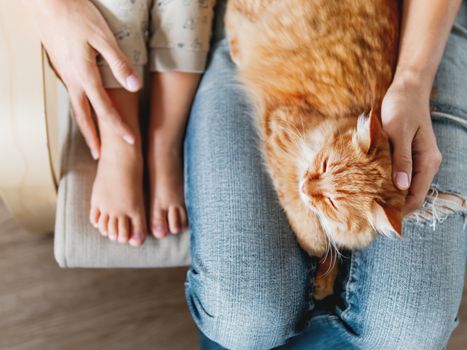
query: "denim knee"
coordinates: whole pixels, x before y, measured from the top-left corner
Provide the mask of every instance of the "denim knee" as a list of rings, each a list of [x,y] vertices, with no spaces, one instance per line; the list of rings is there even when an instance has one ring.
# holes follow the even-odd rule
[[[427,309],[422,312],[418,310],[414,310],[413,317],[401,317],[396,310],[385,309],[381,314],[374,314],[366,319],[357,337],[358,339],[359,349],[366,350],[382,349],[393,350],[401,349],[414,350],[420,349],[431,350],[436,350],[443,349],[446,345],[448,340],[458,321],[455,315],[448,315],[443,311],[435,309]]]
[[[201,278],[196,272],[189,271],[185,285],[187,304],[194,320],[199,329],[210,339],[228,349],[270,349],[284,344],[287,339],[298,333],[301,324],[300,315],[304,315],[306,304],[304,300],[294,299],[292,295],[281,296],[279,299],[290,297],[293,298],[287,302],[281,302],[274,297],[274,293],[253,295],[247,300],[239,300],[235,289],[222,289],[215,283],[211,283],[206,279]],[[242,288],[241,284],[237,284],[238,288]],[[273,284],[269,287],[274,289]]]
[[[234,78],[235,68],[229,57],[227,40],[215,45],[213,54],[194,101],[185,137],[185,186],[186,202],[191,230],[191,250],[192,264],[187,276],[186,287],[186,299],[194,320],[199,328],[206,336],[228,349],[268,349],[284,343],[287,338],[295,334],[297,326],[308,308],[307,288],[309,279],[309,264],[295,237],[279,204],[270,179],[264,167],[259,145],[259,138],[251,115],[252,111],[241,88]]]
[[[351,331],[351,336],[355,338],[361,349],[442,349],[446,344],[457,323],[456,319],[462,295],[465,268],[466,246],[463,214],[453,213],[434,230],[426,223],[419,223],[411,220],[404,223],[404,241],[398,241],[379,238],[365,251],[356,251],[352,255],[345,295],[347,307],[341,314],[341,318]]]

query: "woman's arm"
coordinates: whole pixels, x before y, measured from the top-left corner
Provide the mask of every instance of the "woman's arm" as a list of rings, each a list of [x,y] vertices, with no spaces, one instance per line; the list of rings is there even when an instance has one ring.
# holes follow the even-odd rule
[[[23,2],[24,6],[30,9],[33,18],[37,23],[41,40],[47,51],[52,64],[67,88],[76,121],[89,147],[94,158],[98,158],[100,153],[100,144],[97,130],[91,114],[91,106],[94,110],[97,117],[113,126],[114,130],[124,138],[127,142],[132,143],[134,138],[129,128],[122,120],[104,90],[96,62],[96,55],[100,53],[109,64],[112,71],[119,82],[130,91],[137,91],[141,86],[141,80],[125,56],[120,50],[114,37],[107,24],[99,12],[90,1],[82,0],[32,0]]]
[[[429,106],[429,99],[434,77],[441,59],[448,36],[461,2],[461,0],[404,0],[399,53],[399,57],[394,79],[383,101],[382,110],[382,120],[384,128],[388,134],[393,147],[393,176],[396,186],[401,189],[410,189],[404,212],[408,213],[422,206],[434,176],[439,168],[442,158],[437,145],[431,121]]]

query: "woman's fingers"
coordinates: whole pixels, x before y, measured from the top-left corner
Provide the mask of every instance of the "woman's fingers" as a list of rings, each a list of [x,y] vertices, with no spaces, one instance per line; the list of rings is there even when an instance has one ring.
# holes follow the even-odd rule
[[[84,87],[85,92],[98,118],[112,127],[124,140],[130,144],[134,144],[134,137],[130,128],[125,123],[113,105],[105,90],[96,64],[87,62],[86,66],[82,71],[82,80],[81,82]]]
[[[412,184],[407,198],[406,203],[403,209],[404,215],[409,213],[423,206],[425,198],[429,190],[434,177],[438,170],[442,160],[442,156],[435,143],[432,147],[422,152],[414,152],[414,167]]]
[[[412,143],[416,130],[416,125],[415,127],[409,123],[410,119],[407,119],[407,111],[399,109],[402,102],[399,93],[395,92],[388,92],[383,101],[382,108],[382,120],[383,128],[386,132],[391,143],[392,149],[392,176],[394,184],[399,190],[406,190],[410,187],[412,174]]]
[[[138,91],[142,85],[141,79],[136,72],[125,55],[118,46],[113,36],[109,35],[108,37],[102,38],[103,37],[92,38],[91,44],[97,52],[99,52],[109,65],[112,72],[119,83],[129,91],[134,92]]]
[[[84,91],[69,89],[69,94],[75,120],[89,148],[94,159],[98,159],[100,156],[100,144],[99,137],[97,131],[96,126],[92,117],[91,110],[89,103]]]
[[[129,143],[134,142],[133,132],[123,121],[108,97],[102,83],[96,60],[96,50],[102,54],[109,63],[118,81],[131,90],[137,90],[142,83],[134,75],[134,70],[119,48],[115,39],[109,27],[101,14],[91,1],[52,1],[45,4],[36,2],[30,6],[39,14],[35,17],[39,20],[38,28],[41,39],[58,74],[63,80],[69,91],[76,121],[88,144],[94,157],[99,157],[99,141],[96,126],[91,115],[92,108],[98,119],[108,124]]]
[[[412,137],[408,137],[401,132],[395,137],[391,138],[391,142],[393,147],[393,153],[392,157],[393,165],[393,181],[397,188],[401,190],[405,190],[409,189],[411,183],[412,165]]]

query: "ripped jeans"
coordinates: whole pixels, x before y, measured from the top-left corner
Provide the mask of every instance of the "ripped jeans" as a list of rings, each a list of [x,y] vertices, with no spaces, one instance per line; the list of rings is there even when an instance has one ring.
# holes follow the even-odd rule
[[[467,184],[467,5],[464,0],[435,81],[436,92],[432,101],[434,127],[443,162],[433,184],[433,190],[420,214],[405,221],[402,241],[379,236],[367,249],[346,253],[336,285],[337,292],[331,303],[315,305],[309,297],[315,263],[300,249],[279,205],[269,178],[264,168],[258,145],[259,141],[252,123],[252,111],[239,84],[235,80],[235,67],[231,61],[220,19],[210,61],[197,93],[187,131],[185,147],[186,193],[191,231],[192,264],[185,283],[187,304],[201,335],[201,349],[332,349],[439,350],[445,346],[458,321],[456,317],[462,295],[467,252],[466,208]],[[453,195],[443,199],[445,193]]]

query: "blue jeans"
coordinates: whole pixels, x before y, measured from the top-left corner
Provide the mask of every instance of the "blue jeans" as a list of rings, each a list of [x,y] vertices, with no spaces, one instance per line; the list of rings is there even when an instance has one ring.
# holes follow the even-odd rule
[[[359,349],[442,349],[457,323],[456,317],[462,294],[467,253],[466,209],[459,206],[433,220],[405,221],[402,241],[379,237],[366,249],[347,253],[337,283],[337,291],[334,299],[317,306],[309,299],[315,262],[300,249],[281,209],[262,161],[251,109],[241,87],[235,80],[235,67],[230,59],[227,43],[222,34],[222,24],[220,19],[209,64],[197,93],[188,126],[185,145],[186,196],[192,235],[191,242],[192,264],[185,283],[187,304],[201,335],[201,349]],[[437,93],[433,100],[433,124],[444,159],[440,170],[433,184],[439,191],[457,194],[465,198],[467,186],[467,7],[465,2],[452,32],[435,83]]]

